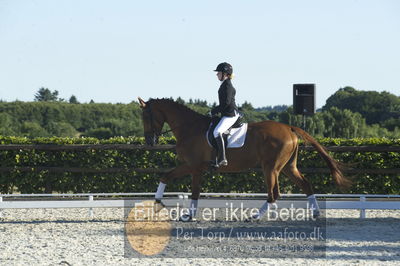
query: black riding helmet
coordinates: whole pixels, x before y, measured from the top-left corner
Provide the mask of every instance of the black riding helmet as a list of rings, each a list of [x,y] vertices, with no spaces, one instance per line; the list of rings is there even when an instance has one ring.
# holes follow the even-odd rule
[[[229,75],[232,75],[233,71],[233,70],[232,66],[228,63],[226,62],[222,62],[224,63],[220,63],[214,71],[219,72],[225,73]]]

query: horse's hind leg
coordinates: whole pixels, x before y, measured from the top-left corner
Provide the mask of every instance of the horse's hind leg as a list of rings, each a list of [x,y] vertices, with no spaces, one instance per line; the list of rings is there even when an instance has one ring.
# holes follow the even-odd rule
[[[275,201],[279,196],[279,188],[278,181],[279,171],[277,167],[272,163],[268,162],[264,162],[262,166],[264,175],[265,183],[267,187],[267,191],[268,195],[267,201],[263,204],[259,210],[258,214],[253,216],[252,218],[255,219],[260,219],[268,210],[277,208]]]
[[[295,168],[286,166],[283,170],[283,173],[291,179],[292,179],[295,184],[308,196],[313,195],[314,193],[311,185],[308,180],[304,177],[296,167]]]
[[[273,195],[275,200],[278,200],[280,198],[279,183],[278,178],[276,178],[275,185],[273,189]]]
[[[315,217],[319,216],[319,207],[313,191],[313,189],[309,181],[302,175],[298,169],[296,164],[297,160],[297,149],[296,151],[292,156],[292,157],[283,169],[283,173],[291,179],[292,179],[295,184],[305,193],[308,199],[310,207],[313,211],[313,216]]]

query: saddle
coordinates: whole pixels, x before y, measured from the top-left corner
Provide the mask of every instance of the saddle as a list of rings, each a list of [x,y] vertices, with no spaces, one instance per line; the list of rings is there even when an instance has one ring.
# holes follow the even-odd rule
[[[246,125],[246,127],[244,133],[246,132],[247,128],[247,124],[243,123],[243,115],[239,113],[239,116],[235,123],[226,131],[222,134],[223,139],[225,144],[225,147],[229,148],[228,143],[229,143],[228,138],[233,130],[241,128],[245,125]],[[216,141],[213,134],[214,130],[220,121],[222,117],[220,117],[216,116],[212,117],[211,122],[209,128],[207,132],[207,139],[209,144],[215,149],[217,149],[217,146]]]

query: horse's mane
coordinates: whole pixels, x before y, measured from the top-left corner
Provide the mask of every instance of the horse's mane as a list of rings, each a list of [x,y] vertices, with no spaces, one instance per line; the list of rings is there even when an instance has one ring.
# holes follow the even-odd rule
[[[147,104],[151,105],[153,103],[162,103],[166,104],[171,105],[178,109],[178,111],[182,112],[186,112],[200,116],[206,117],[206,116],[195,111],[184,105],[173,100],[168,98],[164,98],[158,99],[150,98]]]

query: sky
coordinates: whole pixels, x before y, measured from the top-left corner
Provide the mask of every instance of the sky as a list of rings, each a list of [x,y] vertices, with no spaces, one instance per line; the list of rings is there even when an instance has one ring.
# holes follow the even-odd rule
[[[130,103],[139,96],[144,99],[168,97],[205,100],[210,103],[218,102],[219,81],[213,71],[218,64],[225,61],[232,64],[235,76],[233,83],[236,89],[236,101],[239,106],[246,101],[257,107],[286,104],[291,106],[293,83],[316,83],[316,106],[322,108],[327,98],[340,88],[351,86],[359,90],[387,91],[400,96],[400,1],[394,0],[297,0],[198,1],[182,0],[112,1],[90,0],[0,0],[0,99],[4,101],[33,101],[35,93],[42,87],[59,91],[59,96],[67,100],[74,94],[80,102]]]

